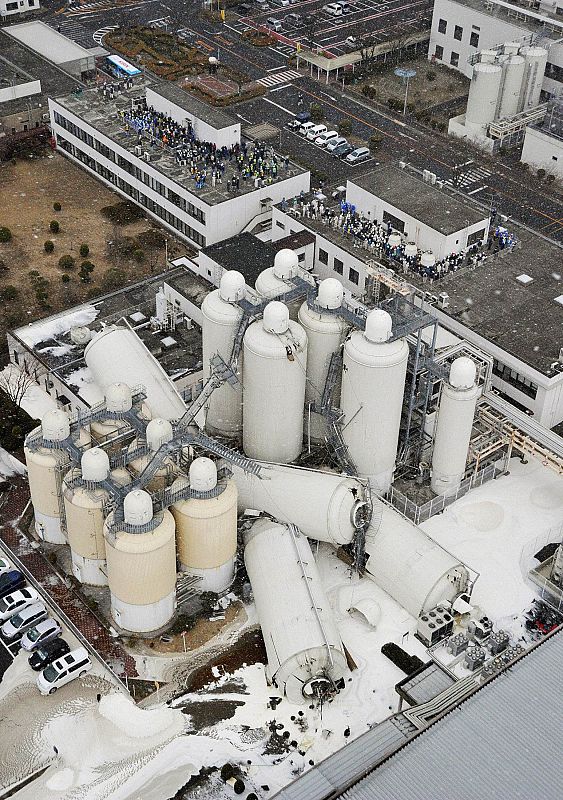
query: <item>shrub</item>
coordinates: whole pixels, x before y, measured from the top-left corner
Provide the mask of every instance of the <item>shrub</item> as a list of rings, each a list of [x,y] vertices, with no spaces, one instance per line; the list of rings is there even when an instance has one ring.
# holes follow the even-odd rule
[[[68,254],[61,257],[58,262],[58,266],[62,269],[66,270],[70,270],[74,269],[76,263],[74,257]]]
[[[164,249],[166,242],[166,237],[161,231],[151,228],[138,234],[137,239],[139,246],[146,249]]]
[[[44,244],[44,249],[46,253],[52,253],[54,250],[54,242],[51,240],[46,240]]]
[[[324,118],[324,111],[321,105],[317,103],[311,103],[310,110],[311,120],[315,122],[321,122]]]
[[[52,220],[49,225],[49,228],[51,232],[55,234],[59,233],[60,229],[60,225],[58,221],[54,220]]]
[[[68,274],[66,273],[61,276],[61,280],[63,284],[67,284],[70,283],[71,279],[71,276]]]
[[[346,118],[343,119],[338,122],[338,130],[340,134],[345,135],[349,135],[352,131],[352,124],[350,120]]]
[[[53,207],[54,211],[56,212],[60,212],[62,208],[61,203],[59,202],[54,202]]]
[[[382,136],[379,134],[375,134],[369,137],[368,144],[369,149],[373,153],[378,148],[382,140]]]
[[[537,173],[536,172],[538,179],[542,180],[545,178],[546,174],[546,170],[542,168],[538,168]]]
[[[83,261],[80,267],[79,274],[82,282],[87,283],[91,283],[91,274],[94,270],[94,264],[89,261]]]
[[[143,262],[144,256],[144,252],[142,249],[138,248],[134,250],[133,255],[134,259],[139,263]]]
[[[3,288],[2,294],[2,300],[6,302],[10,302],[15,300],[19,295],[19,291],[14,285],[8,285]]]
[[[100,212],[103,215],[116,225],[124,225],[129,224],[143,218],[144,214],[142,210],[131,202],[123,201],[110,206],[103,207]]]
[[[101,286],[104,291],[108,291],[120,288],[126,283],[126,274],[124,271],[117,268],[111,268],[106,271],[102,279]]]
[[[428,70],[426,74],[426,77],[427,81],[432,82],[436,80],[436,75],[432,70]]]
[[[552,183],[555,182],[556,177],[555,176],[553,173],[551,173],[546,176],[546,180],[548,183]]]
[[[12,234],[9,228],[5,227],[0,227],[0,241],[1,243],[5,243],[10,242],[12,238]]]
[[[89,248],[88,244],[84,243],[83,242],[80,246],[79,251],[80,255],[82,258],[86,258],[89,254]]]

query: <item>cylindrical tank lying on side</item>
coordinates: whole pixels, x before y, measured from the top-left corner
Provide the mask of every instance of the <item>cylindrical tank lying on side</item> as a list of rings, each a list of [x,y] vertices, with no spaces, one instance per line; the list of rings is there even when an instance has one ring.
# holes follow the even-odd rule
[[[173,617],[175,606],[176,558],[174,517],[167,509],[160,513],[158,523],[153,518],[152,500],[149,494],[141,490],[133,490],[126,495],[123,508],[126,530],[113,530],[113,514],[108,515],[104,528],[106,546],[107,568],[112,617],[119,627],[130,632],[147,633],[163,628]]]
[[[471,81],[466,111],[466,124],[484,129],[495,117],[503,68],[497,64],[480,62],[474,65]]]
[[[48,543],[57,544],[66,544],[66,538],[61,525],[62,495],[62,480],[65,472],[70,465],[69,457],[63,448],[40,447],[32,450],[25,445],[24,449],[31,497],[35,516],[35,529],[39,537]],[[70,436],[70,425],[68,415],[60,409],[53,409],[46,412],[40,427],[44,439],[50,442],[61,442]],[[31,432],[30,436],[36,435],[39,428]]]
[[[158,451],[161,445],[172,440],[173,436],[173,429],[171,423],[166,419],[156,417],[148,423],[145,431],[146,443],[151,453],[135,459],[129,463],[130,470],[136,476],[141,475],[150,462],[152,455]],[[165,488],[171,477],[175,466],[172,460],[168,456],[162,462],[151,481],[147,485],[147,490],[156,491]],[[139,445],[138,440],[134,440],[130,446],[130,452],[134,452]]]
[[[332,309],[337,309],[341,306],[344,295],[342,284],[337,279],[327,278],[320,283],[315,304],[322,309],[327,309],[326,313],[309,308],[306,301],[302,304],[297,318],[307,334],[308,345],[307,366],[307,381],[305,391],[305,418],[306,438],[310,436],[312,442],[324,442],[326,434],[326,420],[322,415],[311,411],[311,406],[321,402],[332,355],[339,349],[346,335],[347,326],[343,319],[333,313],[328,313]],[[332,404],[338,408],[340,397],[340,375],[332,396]]]
[[[290,320],[287,307],[279,301],[271,301],[264,310],[263,318],[250,325],[244,336],[243,382],[244,390],[243,423],[243,447],[247,456],[260,460],[288,463],[296,459],[301,452],[303,435],[303,420],[307,358],[307,336],[301,325]]]
[[[347,672],[347,662],[330,606],[324,592],[307,537],[269,520],[263,519],[255,523],[245,537],[245,562],[253,593],[268,657],[267,676],[291,702],[300,703],[331,690]]]
[[[120,382],[108,386],[105,391],[105,405],[108,412],[119,413],[123,413],[129,411],[132,407],[132,397],[130,387],[124,383]],[[128,421],[117,418],[117,419],[106,418],[93,421],[90,425],[91,434],[96,441],[103,444],[117,436],[123,430],[129,427]],[[104,448],[109,453],[114,452],[119,448],[119,444],[113,447],[110,445]]]
[[[85,349],[85,360],[98,386],[104,391],[113,383],[124,382],[131,387],[141,385],[146,389],[147,397],[146,402],[153,416],[157,415],[169,420],[176,420],[182,417],[186,410],[186,406],[171,380],[159,363],[149,351],[134,331],[128,328],[111,325],[95,335]]]
[[[409,348],[405,339],[389,340],[392,334],[392,319],[388,313],[376,308],[367,315],[365,332],[354,330],[345,343],[344,352],[341,399],[341,408],[345,416],[342,434],[352,460],[355,464],[360,476],[369,478],[372,488],[379,493],[385,493],[391,484],[396,457]]]
[[[281,522],[294,524],[309,538],[339,546],[351,542],[358,527],[362,526],[369,512],[364,486],[359,479],[349,476],[285,465],[262,463],[260,477],[252,475],[233,465],[233,475],[238,488],[238,504],[240,513],[249,508],[265,512],[275,517]]]
[[[455,494],[464,476],[477,399],[480,393],[479,387],[475,384],[476,368],[474,363],[470,358],[462,356],[453,361],[450,370],[448,382],[443,382],[436,424],[432,460],[431,489],[439,495],[447,495]]]
[[[71,470],[64,479],[63,489],[67,534],[71,552],[73,574],[81,583],[100,586],[107,586],[107,576],[104,531],[104,510],[108,500],[108,492],[102,487],[101,482],[108,478],[110,471],[109,457],[105,451],[95,446],[84,453],[81,460],[81,470]],[[86,485],[71,487],[71,480],[81,476]]]
[[[416,619],[421,612],[430,610],[443,601],[453,601],[459,593],[466,590],[469,576],[466,567],[397,511],[376,499],[373,518],[378,520],[376,532],[368,528],[365,548],[368,558],[366,570],[380,587]]]
[[[217,354],[229,365],[234,341],[243,313],[237,302],[245,296],[245,279],[239,271],[227,271],[222,275],[219,288],[206,295],[202,305],[203,325],[202,323],[204,380],[211,374],[210,361]],[[242,430],[242,382],[234,386],[226,382],[214,390],[208,401],[205,425],[206,430],[212,437],[217,435],[238,438]],[[237,372],[242,381],[242,351],[239,359]]]
[[[525,69],[525,61],[523,57],[519,55],[507,55],[502,61],[502,67],[504,74],[503,86],[498,109],[497,116],[500,119],[512,116],[518,113]]]
[[[264,299],[272,299],[280,298],[295,287],[291,280],[300,272],[297,254],[288,248],[284,248],[276,253],[273,266],[260,273],[255,283],[256,292]],[[291,319],[296,322],[302,299],[298,299],[288,304]]]
[[[198,585],[199,590],[219,593],[225,590],[233,580],[237,546],[237,488],[235,482],[231,479],[226,482],[224,490],[218,496],[182,499],[170,507],[176,523],[176,540],[180,569],[189,574],[203,578]],[[210,458],[200,457],[193,461],[189,469],[189,484],[192,489],[203,493],[214,489],[217,484],[217,469],[215,464]],[[187,484],[186,479],[180,477],[172,484],[171,491],[179,490]]]
[[[545,48],[534,46],[521,48],[520,54],[525,57],[525,71],[522,92],[521,110],[526,111],[537,106],[540,102],[541,91],[548,57],[548,53]]]

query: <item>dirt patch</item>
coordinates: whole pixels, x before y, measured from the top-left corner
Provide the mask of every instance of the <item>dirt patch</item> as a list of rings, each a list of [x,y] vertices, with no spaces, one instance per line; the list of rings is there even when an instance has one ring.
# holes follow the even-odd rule
[[[203,729],[232,718],[235,714],[237,707],[245,704],[241,701],[229,700],[209,700],[207,701],[190,701],[180,707],[182,712],[190,717],[191,729],[194,732],[201,732]]]
[[[213,673],[213,667],[219,667],[223,671],[231,674],[244,665],[251,665],[257,663],[267,664],[267,657],[263,638],[260,630],[256,629],[245,633],[233,646],[226,650],[211,661],[193,672],[188,679],[184,691],[191,692],[199,690],[211,683],[216,679]]]
[[[184,638],[187,651],[197,650],[219,634],[223,629],[237,621],[243,622],[247,619],[243,604],[237,601],[233,603],[220,615],[221,619],[199,618],[190,630],[188,621],[186,625],[186,629],[172,635],[170,641],[162,641],[158,638],[145,641],[146,646],[154,653],[171,653],[184,652]]]

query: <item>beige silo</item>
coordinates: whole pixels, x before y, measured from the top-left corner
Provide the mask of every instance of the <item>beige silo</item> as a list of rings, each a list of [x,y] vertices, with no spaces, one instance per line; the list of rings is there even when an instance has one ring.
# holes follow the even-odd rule
[[[161,418],[155,418],[150,421],[146,428],[146,444],[150,452],[130,462],[129,468],[135,477],[141,475],[150,462],[154,454],[159,450],[160,446],[173,438],[173,429],[171,424],[168,420]],[[169,484],[175,471],[175,465],[171,458],[167,457],[158,468],[154,476],[145,488],[153,492],[161,490]],[[140,446],[137,439],[130,445],[130,452],[135,450]]]

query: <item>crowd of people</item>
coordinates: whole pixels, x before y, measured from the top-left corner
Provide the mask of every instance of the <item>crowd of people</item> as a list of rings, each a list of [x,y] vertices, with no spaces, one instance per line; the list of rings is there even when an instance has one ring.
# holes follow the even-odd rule
[[[467,266],[476,267],[484,261],[490,251],[496,252],[506,248],[511,249],[516,243],[514,235],[500,225],[490,231],[486,246],[479,240],[458,253],[452,253],[440,260],[435,260],[432,253],[422,251],[394,230],[390,222],[380,222],[360,214],[353,205],[343,200],[337,206],[327,207],[319,198],[307,196],[303,194],[299,197],[293,198],[290,202],[283,200],[281,206],[298,217],[315,219],[352,239],[353,247],[362,248],[388,262],[393,269],[404,274],[413,273],[431,282]]]
[[[228,190],[236,192],[242,186],[251,186],[257,188],[272,184],[277,178],[280,170],[284,168],[287,173],[290,165],[289,156],[282,157],[276,154],[272,147],[263,142],[257,141],[250,145],[244,141],[228,146],[217,147],[215,143],[197,139],[192,123],[188,121],[186,126],[180,124],[170,117],[143,102],[130,111],[121,112],[124,128],[136,130],[141,145],[144,136],[148,138],[151,146],[160,146],[170,149],[173,153],[177,164],[185,166],[195,183],[195,188],[200,189],[210,185],[214,187],[225,183]]]

